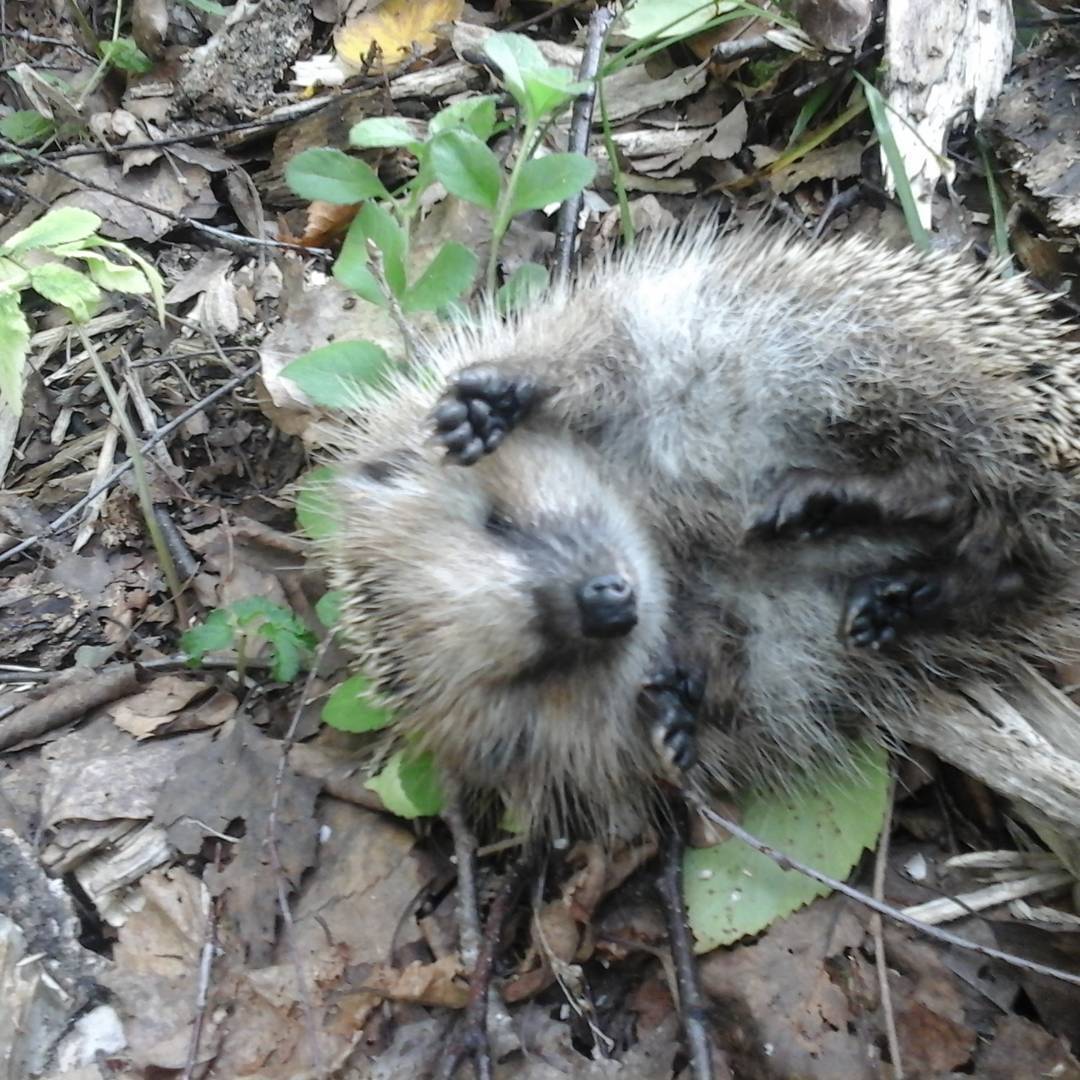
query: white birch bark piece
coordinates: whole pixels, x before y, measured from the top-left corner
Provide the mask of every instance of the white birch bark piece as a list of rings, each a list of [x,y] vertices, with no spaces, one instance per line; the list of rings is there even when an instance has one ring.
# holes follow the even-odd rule
[[[950,168],[944,156],[945,141],[951,128],[967,114],[979,120],[1001,90],[1012,61],[1015,24],[1010,0],[892,0],[887,5],[883,93],[888,105],[889,124],[905,164],[923,226],[930,227],[933,194],[938,180]],[[885,161],[887,189],[893,191],[896,184]]]

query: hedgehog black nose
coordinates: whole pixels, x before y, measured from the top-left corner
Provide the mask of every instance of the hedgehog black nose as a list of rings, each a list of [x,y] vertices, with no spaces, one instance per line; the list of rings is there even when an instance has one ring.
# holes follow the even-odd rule
[[[630,632],[637,623],[636,598],[630,583],[620,575],[610,574],[592,578],[585,582],[577,589],[576,598],[581,616],[583,634],[588,637],[607,638],[622,636]]]

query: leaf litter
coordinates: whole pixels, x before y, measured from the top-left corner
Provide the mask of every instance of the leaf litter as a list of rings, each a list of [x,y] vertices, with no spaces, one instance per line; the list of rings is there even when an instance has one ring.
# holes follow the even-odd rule
[[[316,250],[340,245],[353,213],[325,203],[299,206],[282,181],[286,163],[303,150],[347,146],[350,126],[370,117],[400,116],[421,139],[439,108],[500,90],[479,58],[491,32],[530,18],[540,51],[575,77],[589,6],[446,3],[266,4],[258,19],[223,20],[212,3],[136,4],[130,38],[110,46],[115,68],[102,80],[82,29],[41,2],[5,9],[3,242],[41,221],[45,207],[97,214],[103,238],[124,242],[163,273],[168,317],[160,326],[150,304],[109,291],[84,330],[116,378],[141,441],[196,408],[145,453],[152,503],[169,525],[165,544],[199,616],[254,598],[294,615],[322,645],[321,677],[278,682],[274,638],[254,631],[211,652],[197,674],[181,658],[181,625],[129,476],[112,478],[133,453],[69,318],[49,295],[70,299],[71,283],[37,276],[20,415],[0,409],[0,552],[38,535],[36,550],[6,562],[0,614],[0,958],[0,1057],[16,1075],[84,1078],[116,1075],[393,1077],[430,1071],[468,994],[454,942],[456,918],[448,840],[435,824],[387,816],[360,763],[373,735],[320,728],[319,713],[347,666],[314,611],[320,592],[294,531],[291,488],[305,471],[313,408],[285,366],[316,347],[365,338],[395,357],[401,337],[390,311],[355,300]],[[581,238],[587,252],[607,251],[620,232],[616,180],[639,231],[685,216],[688,199],[708,196],[785,206],[823,231],[901,232],[851,72],[882,40],[865,4],[794,5],[809,39],[737,7],[642,0],[611,40],[611,53],[666,25],[667,46],[610,74],[590,153],[598,169]],[[683,1066],[663,926],[649,890],[649,841],[609,856],[585,847],[558,859],[533,919],[528,898],[514,914],[500,984],[511,1011],[493,1033],[497,1075],[672,1077]],[[834,895],[753,926],[702,958],[722,1075],[886,1076],[884,1011],[865,911]],[[887,979],[904,1063],[911,1075],[1079,1075],[1074,990],[887,929]],[[1063,157],[1069,29],[1053,27],[1013,71],[989,129],[998,184],[1024,213],[1016,255],[1060,289],[1075,261],[1075,195]],[[904,905],[984,886],[972,870],[946,867],[951,852],[1031,844],[994,792],[938,764],[900,788],[885,896]],[[1042,911],[1013,902],[960,929],[1069,971],[1080,970],[1066,934],[1041,922],[1070,907],[1058,893]],[[486,261],[490,219],[434,187],[411,240],[410,282],[451,239]],[[954,161],[950,227],[989,243],[994,216],[975,151]],[[512,222],[499,252],[505,272],[547,260],[554,226],[542,207]],[[413,168],[407,151],[378,149],[360,155],[386,185],[401,183]],[[988,71],[967,70],[947,94],[987,94]],[[907,147],[925,206],[933,156]],[[1029,811],[1023,821],[1064,857],[1066,843]],[[569,124],[560,117],[545,134],[548,152],[565,151]],[[709,30],[684,42],[671,24],[687,14]],[[919,883],[903,872],[915,854],[927,870]],[[53,532],[49,522],[84,499],[73,519]],[[497,858],[484,862],[483,889],[492,889]],[[619,165],[604,150],[604,122]]]

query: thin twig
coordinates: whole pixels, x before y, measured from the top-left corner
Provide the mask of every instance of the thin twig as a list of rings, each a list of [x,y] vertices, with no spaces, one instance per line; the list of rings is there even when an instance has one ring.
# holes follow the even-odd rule
[[[487,1034],[487,1020],[494,963],[500,949],[504,922],[524,883],[528,870],[533,862],[532,854],[527,850],[522,852],[505,876],[490,906],[476,963],[469,977],[469,996],[464,1015],[434,1080],[451,1080],[465,1057],[473,1055],[477,1080],[489,1080],[492,1074],[492,1065]]]
[[[134,466],[130,457],[118,466],[101,482],[94,486],[89,492],[56,518],[43,530],[0,553],[0,564],[10,561],[44,540],[53,536],[98,495],[112,486]],[[144,453],[171,434],[191,417],[200,413],[257,373],[261,365],[257,362],[230,379],[157,430],[153,435],[141,444],[141,449]]]
[[[297,251],[308,256],[330,256],[328,250],[260,237],[250,237],[206,224],[193,218],[167,210],[162,207],[77,175],[38,154],[27,151],[6,139],[0,138],[0,149],[13,153],[31,165],[37,165],[66,178],[82,188],[100,192],[113,198],[137,207],[153,215],[162,217],[176,225],[188,228],[215,238],[227,249],[256,248],[269,247]]]
[[[385,273],[385,265],[382,252],[370,237],[366,243],[370,262],[370,269],[387,304],[387,309],[401,336],[407,363],[411,363],[416,356],[418,347],[414,332],[405,316],[400,303],[390,286]]]
[[[683,897],[682,868],[685,845],[686,810],[672,800],[672,819],[661,871],[656,882],[662,899],[668,926],[670,948],[679,998],[678,1011],[683,1027],[689,1056],[689,1074],[692,1080],[712,1080],[713,1070],[705,999],[701,989]]]
[[[583,155],[587,154],[597,91],[597,76],[607,34],[616,14],[610,5],[596,9],[590,16],[583,58],[578,74],[578,81],[588,81],[589,89],[577,97],[573,105],[568,146],[569,151]],[[554,266],[556,284],[565,284],[569,279],[573,263],[577,225],[585,195],[579,191],[565,200],[559,209],[556,227]]]
[[[214,956],[217,948],[217,912],[216,901],[211,897],[207,914],[207,920],[200,960],[199,975],[196,996],[194,1021],[189,1042],[187,1058],[181,1080],[192,1080],[198,1057],[198,1052],[208,1004],[210,980]]]
[[[276,882],[278,905],[285,930],[286,943],[294,970],[304,1015],[305,1026],[312,1053],[312,1065],[316,1076],[321,1077],[325,1075],[314,1012],[308,993],[303,962],[297,949],[294,923],[285,886],[287,879],[281,859],[278,845],[277,828],[281,797],[289,757],[304,710],[331,639],[329,635],[317,648],[281,746],[267,826],[267,845]]]
[[[888,971],[881,915],[876,912],[871,916],[870,928],[875,947],[875,956],[883,1014],[892,1070],[893,1080],[905,1080],[888,977]],[[876,855],[873,882],[873,898],[880,903],[884,903],[884,889],[896,788],[896,780],[894,772],[890,777],[885,816]]]
[[[1080,987],[1080,976],[988,946],[982,945],[909,916],[900,910],[805,864],[766,844],[734,822],[707,807],[696,794],[684,790],[683,797],[707,819],[771,860],[783,869],[792,869],[814,880],[899,924],[905,925],[938,942],[1006,963],[1019,969],[1046,976]]]
[[[465,817],[463,795],[460,783],[451,777],[446,777],[444,785],[446,798],[443,816],[451,832],[458,875],[458,901],[459,947],[463,968],[473,969],[478,961],[481,936],[479,919],[475,861],[476,841]]]

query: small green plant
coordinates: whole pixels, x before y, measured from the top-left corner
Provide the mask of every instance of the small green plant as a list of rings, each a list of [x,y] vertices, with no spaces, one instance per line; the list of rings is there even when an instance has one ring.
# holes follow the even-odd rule
[[[343,204],[364,203],[349,229],[332,273],[362,298],[402,317],[418,312],[446,310],[472,286],[477,268],[475,255],[461,244],[447,242],[418,277],[410,281],[408,271],[411,236],[425,190],[438,181],[452,194],[492,214],[492,241],[486,276],[490,292],[495,290],[499,245],[514,215],[560,202],[584,188],[594,176],[595,166],[583,155],[567,153],[538,154],[543,127],[585,87],[573,81],[569,71],[549,65],[531,39],[515,34],[494,34],[484,44],[515,101],[521,136],[508,173],[486,142],[501,129],[492,95],[458,102],[437,113],[422,136],[402,117],[371,118],[358,123],[350,130],[350,143],[356,148],[401,148],[417,161],[413,178],[392,195],[367,163],[333,148],[314,148],[297,155],[286,168],[286,180],[301,197]],[[283,373],[321,405],[341,404],[343,383],[369,383],[389,362],[383,351],[370,343],[339,343],[295,360]],[[518,270],[504,286],[499,300],[504,306],[547,281],[544,268],[529,263]]]
[[[90,211],[74,207],[65,207],[50,211],[0,246],[0,404],[15,415],[21,415],[25,364],[30,334],[29,325],[21,306],[22,292],[29,290],[67,309],[75,323],[87,322],[101,301],[103,290],[152,295],[160,318],[164,317],[164,292],[161,278],[151,264],[123,244],[98,235],[101,219]],[[133,265],[113,262],[104,252],[119,252]],[[68,265],[72,260],[83,263],[81,270]]]
[[[203,622],[184,632],[181,638],[181,646],[195,667],[201,663],[208,653],[234,648],[237,654],[237,673],[243,679],[253,640],[260,639],[269,644],[270,668],[272,676],[277,682],[290,682],[296,677],[305,659],[309,657],[316,643],[314,635],[290,610],[263,597],[249,597],[211,612]]]

